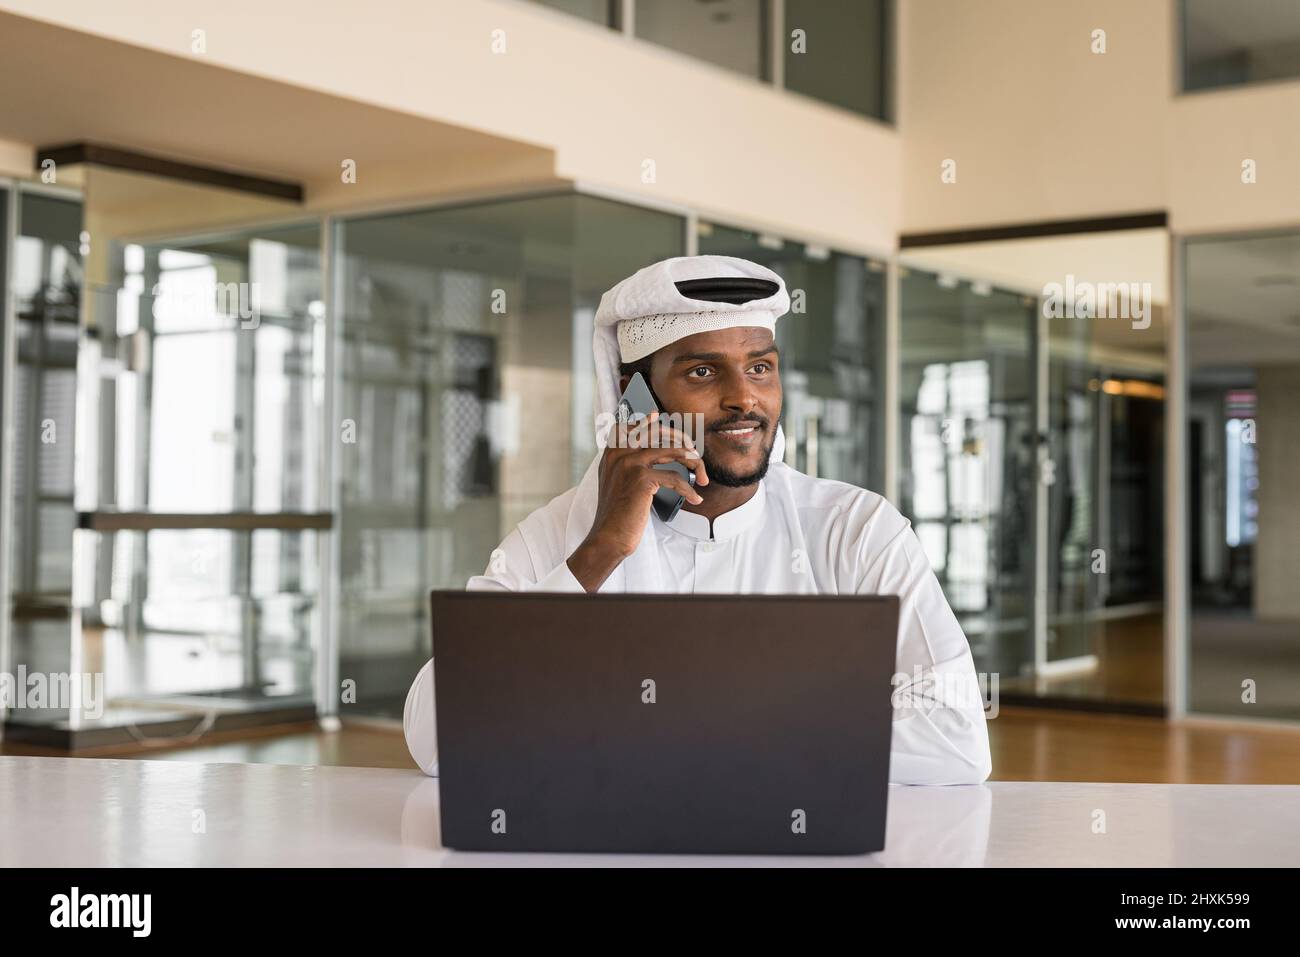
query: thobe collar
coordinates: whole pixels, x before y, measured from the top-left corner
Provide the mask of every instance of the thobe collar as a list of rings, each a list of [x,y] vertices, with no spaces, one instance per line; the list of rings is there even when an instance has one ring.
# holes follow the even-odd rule
[[[766,505],[766,481],[760,481],[753,496],[743,504],[716,517],[712,522],[712,537],[710,533],[710,520],[706,517],[682,508],[666,527],[694,539],[721,541],[734,538],[757,523],[762,516]]]

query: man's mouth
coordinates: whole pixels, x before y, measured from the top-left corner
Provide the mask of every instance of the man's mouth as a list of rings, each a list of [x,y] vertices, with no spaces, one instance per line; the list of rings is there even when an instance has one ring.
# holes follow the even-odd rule
[[[734,443],[744,444],[762,434],[764,428],[760,422],[750,420],[730,423],[724,427],[717,428],[712,430],[718,435]]]

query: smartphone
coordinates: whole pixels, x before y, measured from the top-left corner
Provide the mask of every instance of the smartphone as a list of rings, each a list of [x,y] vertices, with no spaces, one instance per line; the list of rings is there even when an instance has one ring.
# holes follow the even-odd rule
[[[618,420],[633,426],[652,412],[659,411],[648,385],[639,372],[632,376],[627,387],[620,398],[617,414]],[[686,498],[674,489],[660,486],[652,499],[652,508],[661,520],[668,523],[678,513]],[[678,462],[657,464],[651,467],[675,472],[694,486],[696,473]]]

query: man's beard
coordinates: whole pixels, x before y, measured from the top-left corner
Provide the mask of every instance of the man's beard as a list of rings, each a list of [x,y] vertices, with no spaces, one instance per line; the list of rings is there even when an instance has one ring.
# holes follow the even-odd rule
[[[767,472],[776,434],[773,427],[771,437],[762,450],[761,463],[753,472],[739,473],[726,468],[711,458],[709,442],[705,441],[702,459],[711,485],[716,484],[728,487],[742,487],[754,484],[762,480]]]

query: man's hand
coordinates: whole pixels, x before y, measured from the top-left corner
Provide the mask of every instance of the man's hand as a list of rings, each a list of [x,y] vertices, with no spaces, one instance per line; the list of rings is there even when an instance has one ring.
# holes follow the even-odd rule
[[[693,505],[704,500],[688,482],[673,471],[652,468],[657,464],[679,462],[695,473],[697,485],[707,485],[709,480],[701,457],[690,435],[664,424],[658,424],[656,446],[651,446],[650,425],[658,420],[659,412],[652,412],[645,420],[630,428],[624,422],[617,423],[601,459],[596,514],[587,537],[568,559],[570,570],[588,592],[595,592],[609,575],[639,544],[647,523],[654,494],[661,486],[680,492]]]

